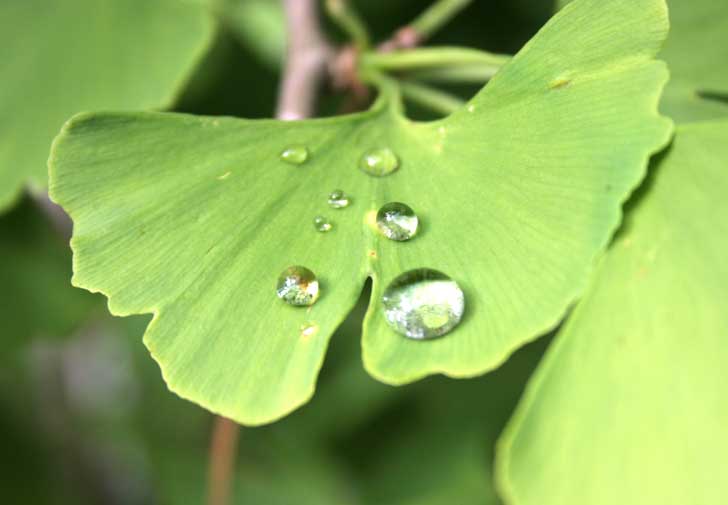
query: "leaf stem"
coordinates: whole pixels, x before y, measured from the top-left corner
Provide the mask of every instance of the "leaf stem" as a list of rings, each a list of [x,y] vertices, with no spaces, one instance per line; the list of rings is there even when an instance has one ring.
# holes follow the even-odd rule
[[[328,14],[331,18],[349,37],[356,48],[361,51],[368,49],[370,45],[370,38],[366,26],[356,11],[352,8],[347,0],[326,0],[325,5]]]
[[[407,73],[407,78],[432,83],[450,83],[473,84],[482,84],[490,80],[502,66],[498,65],[489,65],[472,64],[467,65],[427,68],[419,70],[414,70]]]
[[[230,500],[239,434],[239,427],[235,422],[220,416],[215,416],[210,449],[210,456],[208,494],[207,505],[228,505]]]
[[[465,105],[464,101],[450,94],[420,83],[408,82],[399,82],[400,89],[403,97],[411,101],[419,104],[435,112],[447,115],[461,108]]]
[[[399,49],[412,48],[417,46],[432,35],[449,21],[460,11],[469,5],[472,0],[436,0],[433,4],[424,11],[411,22],[397,30],[389,39],[379,45],[380,52],[391,52]]]
[[[492,73],[494,69],[499,68],[508,61],[510,57],[469,48],[453,47],[433,47],[383,53],[375,53],[369,52],[362,55],[361,62],[362,66],[369,66],[382,71],[400,71],[439,68],[451,68],[463,66],[472,67],[481,67]]]
[[[410,23],[409,27],[413,29],[417,35],[420,42],[430,37],[463,9],[469,5],[472,0],[437,0]]]

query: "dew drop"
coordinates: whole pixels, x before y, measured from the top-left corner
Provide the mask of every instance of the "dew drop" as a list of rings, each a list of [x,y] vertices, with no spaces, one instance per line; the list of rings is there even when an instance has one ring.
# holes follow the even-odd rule
[[[399,166],[399,160],[395,153],[390,148],[384,148],[372,149],[364,153],[359,162],[359,168],[367,174],[380,177],[388,175],[397,170]]]
[[[457,326],[461,320],[464,310],[464,295],[458,284],[444,273],[426,268],[407,271],[395,278],[385,290],[382,299],[386,321],[395,331],[411,339],[424,340],[443,336]]]
[[[309,306],[314,304],[319,296],[319,283],[314,273],[306,267],[300,266],[291,266],[284,270],[278,278],[276,290],[277,296],[290,305],[299,306]]]
[[[304,163],[308,158],[309,152],[306,146],[300,145],[293,145],[286,148],[281,152],[279,156],[281,160],[287,163],[295,165],[299,165]]]
[[[315,335],[319,330],[319,326],[315,323],[308,322],[300,326],[300,335],[305,338],[309,338]]]
[[[381,207],[377,213],[376,222],[379,229],[387,238],[397,241],[405,241],[411,239],[416,233],[418,229],[419,220],[413,209],[405,204],[398,202],[390,202]]]
[[[332,223],[324,216],[315,216],[313,222],[314,226],[317,231],[322,232],[326,232],[330,231],[333,227]]]
[[[472,113],[475,111],[475,105],[471,104],[468,104],[466,108],[467,112]]]
[[[350,197],[341,190],[336,189],[330,193],[328,199],[328,203],[331,208],[337,209],[346,208],[350,203]]]

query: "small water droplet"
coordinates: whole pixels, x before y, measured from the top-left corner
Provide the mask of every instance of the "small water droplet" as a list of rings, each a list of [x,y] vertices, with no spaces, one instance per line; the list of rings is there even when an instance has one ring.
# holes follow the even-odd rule
[[[390,202],[381,207],[377,213],[376,220],[379,229],[387,238],[397,241],[405,241],[411,239],[416,233],[418,229],[419,220],[413,209],[405,204],[398,202]]]
[[[301,325],[300,330],[300,335],[305,338],[309,338],[315,335],[319,330],[319,326],[315,323],[308,322]]]
[[[328,199],[328,203],[331,208],[337,209],[346,208],[350,203],[350,197],[341,190],[336,189],[330,193]]]
[[[384,148],[372,149],[364,153],[359,162],[359,168],[368,174],[379,177],[389,175],[398,169],[399,165],[399,160],[395,153],[390,148]]]
[[[319,296],[319,283],[314,273],[306,267],[300,266],[291,266],[284,270],[278,278],[276,290],[277,296],[290,305],[299,306],[309,306],[314,304]]]
[[[297,165],[303,164],[308,158],[309,152],[306,146],[300,145],[294,145],[286,148],[281,152],[279,156],[281,160],[287,163]]]
[[[326,217],[322,216],[316,216],[313,221],[315,229],[320,232],[326,232],[330,231],[333,227],[333,225]]]
[[[458,284],[444,273],[426,268],[407,271],[395,278],[385,290],[382,299],[386,321],[395,331],[409,338],[418,340],[435,338],[445,335],[458,325],[464,312],[464,295]]]
[[[475,111],[475,105],[471,104],[468,104],[466,108],[467,112],[471,113]]]

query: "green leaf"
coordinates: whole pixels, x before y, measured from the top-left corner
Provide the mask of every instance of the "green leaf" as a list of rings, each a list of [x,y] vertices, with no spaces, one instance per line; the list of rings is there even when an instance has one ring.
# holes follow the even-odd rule
[[[728,67],[723,62],[728,61],[728,3],[724,1],[704,0],[693,0],[689,2],[678,0],[668,1],[670,13],[671,31],[661,55],[667,62],[670,68],[671,78],[665,92],[661,107],[662,112],[681,122],[723,117],[728,117]],[[700,97],[701,92],[723,96],[723,100],[710,100]]]
[[[714,0],[668,0],[670,24],[670,34],[660,55],[669,65],[671,77],[661,102],[661,111],[680,123],[728,116],[728,67],[722,63],[728,60],[728,44],[725,39],[728,32],[728,3]],[[557,7],[562,8],[573,0],[558,0]]]
[[[728,493],[727,435],[728,405],[725,393],[728,326],[728,264],[725,260],[728,249],[728,170],[728,120],[681,126],[668,153],[654,161],[654,178],[630,214],[626,226],[601,265],[587,296],[578,306],[540,366],[500,444],[499,480],[507,502],[512,505],[623,504],[720,504]]]
[[[554,326],[582,290],[595,259],[620,221],[620,205],[643,176],[648,155],[663,146],[671,133],[671,123],[655,113],[660,91],[667,77],[664,65],[653,60],[667,29],[664,3],[659,0],[581,0],[558,15],[463,109],[439,122],[417,123],[401,117],[393,90],[385,83],[381,99],[368,113],[304,122],[254,121],[154,113],[81,115],[72,120],[58,137],[50,159],[52,197],[74,217],[74,284],[110,296],[109,309],[116,314],[155,313],[144,338],[171,388],[179,394],[245,424],[265,423],[283,415],[310,398],[329,337],[353,306],[367,276],[374,280],[372,300],[364,327],[363,354],[367,371],[387,383],[402,384],[439,371],[457,377],[477,375],[498,366],[515,349]],[[450,336],[422,343],[402,338],[385,325],[379,301],[383,288],[402,271],[424,266],[444,271],[460,283],[468,299],[464,321]],[[284,267],[304,264],[321,277],[323,296],[310,308],[293,308],[275,298],[275,280]],[[375,231],[371,216],[387,201],[403,201],[415,208],[422,221],[422,233],[407,243],[390,242]],[[401,169],[386,178],[370,177],[356,167],[365,149],[389,145],[401,159]],[[310,160],[298,167],[281,162],[277,154],[290,145],[307,145]],[[334,211],[326,206],[327,192],[340,187],[354,197],[350,208]],[[312,219],[326,213],[335,225],[327,235],[315,232]],[[301,334],[302,324],[318,324],[316,335]]]
[[[26,182],[36,189],[45,188],[47,175],[46,161],[52,139],[65,120],[74,113],[96,109],[138,109],[161,108],[169,105],[211,39],[212,25],[203,7],[180,0],[7,0],[0,3],[0,46],[4,49],[0,62],[0,205],[0,209],[11,204]]]

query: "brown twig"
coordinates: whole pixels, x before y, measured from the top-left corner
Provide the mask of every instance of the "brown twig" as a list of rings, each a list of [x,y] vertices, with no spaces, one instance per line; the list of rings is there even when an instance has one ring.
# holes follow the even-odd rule
[[[322,35],[319,24],[317,4],[316,0],[284,0],[288,38],[286,63],[283,77],[279,91],[278,103],[276,116],[283,120],[297,120],[309,117],[313,114],[318,87],[325,72],[327,62],[333,51]]]
[[[318,88],[325,73],[328,60],[332,57],[333,51],[321,33],[318,16],[317,0],[284,0],[288,38],[286,62],[279,92],[276,117],[282,120],[299,120],[312,116],[314,112]],[[210,451],[208,505],[228,505],[230,501],[239,434],[239,427],[234,421],[217,415],[214,422]]]
[[[207,505],[228,505],[230,501],[239,435],[239,426],[233,421],[217,415],[214,420],[210,449],[210,460]]]

